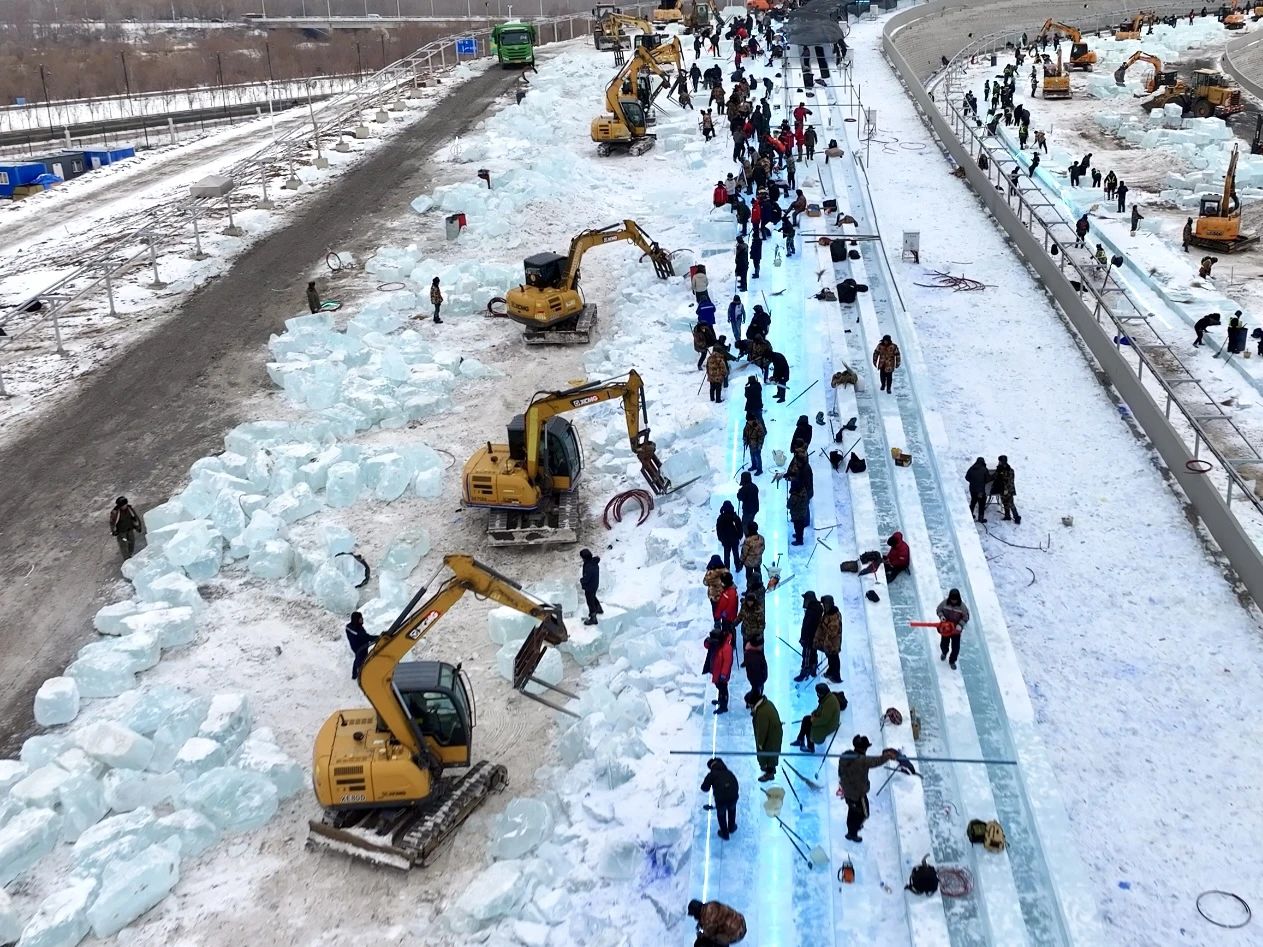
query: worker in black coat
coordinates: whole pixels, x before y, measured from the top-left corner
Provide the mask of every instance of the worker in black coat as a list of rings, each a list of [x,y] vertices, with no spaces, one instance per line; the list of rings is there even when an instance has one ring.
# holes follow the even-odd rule
[[[768,359],[771,370],[771,382],[777,386],[775,401],[779,403],[784,403],[786,399],[786,387],[790,378],[790,370],[787,359],[783,354],[773,351]]]
[[[725,500],[716,521],[716,536],[724,552],[724,565],[731,569],[735,560],[735,571],[739,574],[742,568],[740,553],[740,547],[744,534],[744,526],[731,501]]]
[[[812,590],[803,593],[803,615],[799,638],[802,660],[799,674],[794,678],[795,682],[802,682],[814,676],[818,670],[818,655],[814,645],[815,635],[823,613],[823,607]]]
[[[985,460],[979,456],[967,471],[965,478],[967,482],[969,492],[971,516],[976,513],[978,522],[986,522],[985,513],[988,497],[987,485],[992,478],[992,473],[988,470]]]
[[[737,289],[743,292],[747,290],[747,276],[749,264],[748,248],[743,238],[737,237],[734,267],[737,280]]]
[[[798,420],[790,442],[790,451],[792,455],[795,445],[800,444],[809,449],[812,440],[813,430],[807,415],[801,415]]]
[[[721,758],[713,758],[707,761],[707,774],[701,786],[701,792],[713,792],[714,806],[719,827],[719,838],[727,840],[732,832],[736,830],[736,809],[739,798],[739,783],[736,776],[726,766]]]
[[[357,680],[363,664],[377,637],[369,633],[364,625],[362,613],[357,611],[352,613],[350,620],[345,627],[345,631],[348,642],[353,652],[352,678]]]
[[[762,386],[755,376],[750,376],[747,381],[744,391],[746,414],[748,418],[752,413],[762,419],[763,413],[763,405]]]
[[[747,338],[767,338],[770,328],[771,314],[761,305],[756,304],[747,331]]]
[[[584,621],[585,625],[597,625],[597,616],[604,613],[597,596],[600,582],[599,563],[601,558],[594,555],[590,550],[585,548],[580,551],[582,566],[580,585],[584,592],[589,615]]]
[[[1221,315],[1216,312],[1207,315],[1196,321],[1195,326],[1196,337],[1193,346],[1201,346],[1203,343],[1203,337],[1206,330],[1212,326],[1219,326],[1221,323]]]

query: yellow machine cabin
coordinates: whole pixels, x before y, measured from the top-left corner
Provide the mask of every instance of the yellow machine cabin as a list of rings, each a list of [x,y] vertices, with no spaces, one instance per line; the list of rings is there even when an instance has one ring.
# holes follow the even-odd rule
[[[679,23],[683,25],[685,17],[681,9],[682,0],[659,0],[657,7],[650,13],[650,18],[654,23],[667,24]]]
[[[311,823],[310,843],[404,869],[426,862],[491,792],[502,790],[508,780],[505,766],[471,762],[476,709],[467,675],[459,667],[440,661],[404,662],[406,656],[468,591],[537,618],[538,622],[515,657],[513,686],[521,691],[530,682],[548,645],[560,644],[569,638],[559,609],[524,592],[518,584],[467,555],[447,555],[443,563],[452,573],[433,595],[421,602],[428,589],[422,588],[370,651],[360,671],[359,684],[371,707],[339,709],[320,728],[313,751],[312,774],[315,795],[326,812],[322,821]],[[453,767],[467,770],[459,778],[445,775]]]
[[[1067,99],[1072,97],[1071,83],[1067,72],[1063,66],[1062,55],[1058,48],[1055,64],[1049,57],[1044,56],[1043,69],[1042,94],[1045,99]]]
[[[468,459],[463,470],[463,505],[490,509],[488,536],[494,546],[575,542],[578,538],[579,509],[574,493],[582,472],[583,458],[577,435],[562,414],[615,399],[622,400],[630,448],[640,462],[643,477],[655,494],[666,494],[670,489],[650,435],[643,381],[634,369],[624,377],[594,382],[561,391],[537,394],[523,414],[515,416],[508,426],[508,444],[489,443]]]

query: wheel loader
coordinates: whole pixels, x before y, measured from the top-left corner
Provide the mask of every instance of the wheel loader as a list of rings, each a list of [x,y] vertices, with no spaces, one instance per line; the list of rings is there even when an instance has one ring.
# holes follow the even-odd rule
[[[428,864],[490,793],[502,791],[509,777],[505,766],[473,761],[473,734],[477,723],[475,702],[467,674],[457,665],[441,661],[403,661],[409,653],[468,591],[529,615],[539,621],[516,654],[512,686],[526,696],[559,710],[564,708],[524,691],[530,683],[573,696],[533,677],[547,648],[569,639],[559,608],[524,592],[517,583],[467,555],[447,555],[443,564],[452,573],[427,600],[427,588],[420,589],[386,632],[377,639],[363,663],[357,682],[371,707],[335,710],[320,729],[313,750],[312,776],[315,795],[324,810],[323,819],[311,822],[307,844],[403,870]]]

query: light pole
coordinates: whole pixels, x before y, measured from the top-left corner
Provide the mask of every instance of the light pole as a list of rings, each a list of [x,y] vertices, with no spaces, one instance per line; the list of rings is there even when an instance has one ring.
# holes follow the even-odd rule
[[[41,63],[39,69],[46,112],[49,126],[50,136],[53,128],[53,121],[47,86],[45,66]]]
[[[319,127],[315,116],[311,93],[311,86],[312,82],[309,78],[305,83],[307,95],[307,103],[309,107],[309,114],[313,125],[314,139],[317,154],[316,167],[323,169],[328,167],[328,160],[323,157],[320,144],[319,135]]]
[[[273,81],[270,79],[265,81],[265,86],[268,100],[270,127],[271,135],[274,143],[276,139],[276,133],[274,117],[273,100]]]

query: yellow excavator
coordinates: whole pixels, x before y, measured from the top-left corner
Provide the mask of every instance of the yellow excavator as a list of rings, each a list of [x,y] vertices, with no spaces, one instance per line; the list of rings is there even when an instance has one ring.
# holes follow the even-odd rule
[[[1241,211],[1239,199],[1235,189],[1235,179],[1238,160],[1239,145],[1234,145],[1221,193],[1202,196],[1200,201],[1199,214],[1193,225],[1193,233],[1188,242],[1199,247],[1226,253],[1233,253],[1252,245],[1258,241],[1257,234],[1241,232]]]
[[[1132,21],[1119,24],[1115,29],[1114,34],[1114,39],[1118,41],[1135,40],[1139,40],[1142,34],[1141,32],[1144,18],[1144,14],[1137,14]]]
[[[505,315],[525,327],[523,335],[527,344],[582,344],[588,342],[597,317],[597,307],[586,303],[580,287],[580,264],[587,251],[595,247],[625,240],[639,247],[652,263],[659,279],[666,279],[675,274],[670,253],[661,247],[633,220],[627,219],[603,228],[586,230],[573,237],[567,256],[545,251],[524,259],[525,283],[507,292],[503,300],[504,310],[496,310],[500,298],[492,299],[488,310],[494,315]]]
[[[659,0],[657,7],[650,13],[651,22],[662,24],[683,24],[685,19],[684,15],[681,9],[682,0]]]
[[[596,21],[593,29],[594,43],[598,50],[622,47],[646,45],[652,48],[662,39],[653,23],[640,17],[612,10]]]
[[[678,36],[672,36],[668,42],[664,37],[655,36],[656,43],[649,47],[650,55],[657,64],[662,67],[672,66],[678,70],[683,70],[685,61],[681,42]]]
[[[649,50],[641,46],[607,85],[605,100],[607,114],[593,119],[591,126],[591,139],[598,144],[597,153],[601,156],[607,156],[616,150],[624,150],[636,157],[653,148],[657,138],[648,131],[649,112],[658,94],[669,86],[671,77],[658,63]],[[656,75],[662,81],[655,89],[648,74]]]
[[[325,813],[321,821],[311,821],[308,843],[403,870],[425,865],[490,793],[501,791],[508,782],[505,766],[471,761],[476,708],[469,681],[461,666],[438,661],[403,661],[467,591],[534,617],[539,623],[516,653],[512,685],[521,692],[529,682],[572,696],[533,677],[547,647],[569,639],[559,608],[524,592],[517,583],[467,555],[447,555],[443,563],[453,574],[423,603],[427,588],[420,589],[386,632],[375,641],[364,662],[357,680],[371,707],[336,710],[320,729],[313,750],[312,778],[315,794]],[[526,694],[558,710],[564,709],[543,699]],[[447,775],[451,769],[464,769],[460,776]]]
[[[1068,99],[1072,97],[1072,90],[1069,76],[1063,65],[1062,55],[1060,47],[1057,51],[1055,64],[1045,54],[1043,62],[1042,96],[1046,99]]]
[[[574,427],[560,415],[614,399],[622,400],[630,447],[640,462],[642,474],[655,494],[662,495],[672,490],[663,474],[650,433],[642,377],[633,369],[624,377],[592,382],[562,391],[536,393],[524,413],[514,416],[508,427],[508,443],[488,443],[467,460],[462,475],[464,506],[489,508],[488,537],[490,545],[533,545],[575,542],[578,538],[579,505],[576,490],[584,462]]]
[[[1240,7],[1239,0],[1233,0],[1232,4],[1223,18],[1223,23],[1226,29],[1235,31],[1244,29],[1246,24],[1246,15],[1245,10]]]
[[[1156,56],[1142,51],[1137,51],[1114,72],[1114,80],[1118,86],[1125,86],[1125,76],[1130,67],[1137,63],[1144,63],[1152,67],[1154,73],[1146,79],[1145,92],[1150,95],[1161,88],[1173,88],[1181,82],[1177,69],[1173,67],[1164,68],[1162,60]]]
[[[1090,71],[1097,60],[1097,54],[1089,49],[1087,45],[1083,40],[1082,33],[1075,27],[1047,19],[1039,33],[1047,33],[1051,30],[1065,34],[1070,41],[1071,47],[1068,63],[1068,68]]]
[[[688,15],[685,20],[686,32],[700,32],[714,24],[722,26],[722,18],[718,7],[713,0],[692,0]]]

